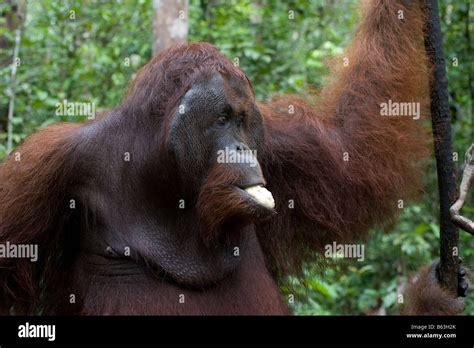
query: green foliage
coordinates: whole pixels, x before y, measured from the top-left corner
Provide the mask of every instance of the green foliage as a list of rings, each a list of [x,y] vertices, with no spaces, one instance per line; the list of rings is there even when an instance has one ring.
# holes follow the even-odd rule
[[[238,58],[240,67],[246,72],[253,84],[258,98],[265,98],[279,92],[293,92],[304,93],[308,85],[321,86],[321,77],[328,73],[324,61],[336,53],[340,53],[350,38],[349,34],[356,19],[354,2],[350,4],[349,8],[326,1],[313,1],[297,0],[292,1],[232,1],[224,6],[211,6],[215,1],[192,2],[190,17],[191,24],[195,24],[190,31],[190,41],[210,41],[232,59]]]
[[[44,0],[28,2],[28,13],[21,41],[20,55],[21,63],[18,67],[16,86],[14,134],[15,144],[38,128],[59,121],[76,121],[70,118],[55,116],[56,104],[64,99],[77,102],[94,102],[100,111],[119,104],[128,82],[133,73],[150,58],[151,50],[151,17],[149,1],[136,1],[120,2],[115,5],[107,2],[89,0],[85,1],[61,2]],[[5,130],[10,82],[10,67],[6,66],[0,69],[0,87],[3,92],[0,98],[0,124]],[[1,132],[0,158],[5,155],[5,134]],[[0,56],[12,56],[13,48]],[[149,14],[142,17],[142,13]]]
[[[118,105],[133,74],[151,58],[152,12],[151,0],[94,1],[90,0],[61,2],[50,0],[28,1],[28,15],[23,32],[20,51],[21,64],[18,68],[14,120],[14,144],[39,128],[58,121],[80,121],[76,119],[55,116],[55,104],[64,99],[80,102],[94,101],[100,111]],[[278,92],[304,93],[313,86],[319,88],[327,75],[325,61],[334,54],[340,53],[352,37],[357,16],[356,1],[306,0],[277,1],[263,0],[191,0],[189,15],[189,40],[194,41],[210,41],[231,59],[238,62],[253,83],[257,96],[263,100]],[[439,235],[436,171],[433,161],[426,170],[426,188],[421,202],[401,209],[401,218],[390,234],[375,230],[365,249],[365,260],[361,262],[346,260],[334,262],[334,266],[323,269],[309,264],[302,279],[290,279],[281,287],[287,296],[295,295],[294,310],[299,314],[335,314],[398,313],[397,295],[411,274],[438,257]],[[459,168],[465,151],[474,140],[474,124],[472,111],[473,87],[473,55],[472,48],[473,24],[468,21],[474,14],[474,5],[462,0],[440,1],[453,117],[453,136],[455,149],[459,154]],[[11,81],[10,65],[0,65],[0,159],[6,156],[6,123]],[[461,254],[467,264],[474,268],[474,238],[461,232]],[[6,29],[0,18],[0,33],[13,43],[14,35]],[[0,51],[0,63],[13,56],[11,47]],[[463,212],[474,217],[473,195]],[[474,299],[472,295],[467,302],[467,313],[474,314]],[[0,3],[0,12],[8,11],[8,4]]]

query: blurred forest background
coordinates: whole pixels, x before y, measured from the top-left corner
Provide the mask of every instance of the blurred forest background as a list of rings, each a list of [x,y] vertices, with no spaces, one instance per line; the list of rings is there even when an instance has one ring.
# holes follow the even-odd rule
[[[48,0],[26,1],[23,8],[11,7],[19,1],[9,0],[0,4],[0,161],[7,155],[7,130],[9,121],[12,128],[11,138],[14,147],[30,134],[40,128],[59,121],[79,121],[85,118],[55,116],[56,104],[64,99],[76,102],[94,102],[99,111],[118,105],[134,73],[152,57],[154,5],[151,0],[121,1],[62,1]],[[232,59],[238,58],[241,67],[253,83],[257,96],[264,99],[277,92],[305,93],[311,87],[320,88],[328,72],[324,62],[331,56],[340,52],[353,36],[357,15],[357,2],[350,0],[276,0],[190,0],[187,18],[188,41],[209,41]],[[397,295],[403,289],[409,276],[438,257],[439,241],[438,201],[435,165],[432,160],[426,172],[426,191],[421,202],[405,206],[398,224],[388,233],[373,230],[373,237],[366,246],[365,262],[342,260],[329,269],[321,270],[312,265],[307,266],[304,280],[290,279],[281,287],[286,293],[295,295],[294,309],[297,314],[311,315],[350,314],[398,314]],[[446,0],[440,2],[449,85],[455,151],[459,154],[458,169],[462,164],[465,151],[474,140],[473,100],[473,21],[474,7],[470,0]],[[474,269],[474,238],[461,231],[460,253],[467,265]],[[468,205],[462,210],[465,215],[474,216],[474,197],[471,193]],[[16,76],[12,77],[12,62],[15,46],[19,47]],[[474,294],[467,301],[467,314],[474,314]],[[13,113],[8,121],[8,111],[13,92],[15,96]],[[24,21],[15,17],[15,12],[27,13]],[[16,38],[20,39],[20,46],[14,44]]]

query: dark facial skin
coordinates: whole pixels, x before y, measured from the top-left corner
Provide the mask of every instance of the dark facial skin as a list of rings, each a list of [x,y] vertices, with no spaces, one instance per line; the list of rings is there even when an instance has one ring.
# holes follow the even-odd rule
[[[193,177],[187,175],[182,179],[187,190],[191,190],[196,193],[208,173],[210,168],[216,164],[219,150],[256,150],[258,154],[263,138],[263,130],[261,116],[256,106],[250,86],[245,82],[231,76],[227,76],[216,72],[199,76],[197,80],[184,96],[173,118],[169,132],[167,145],[179,167],[178,173],[193,173]],[[240,179],[238,185],[243,187],[265,183],[259,164],[252,166],[247,163],[229,163],[229,170],[241,172]],[[192,148],[188,144],[193,144]]]
[[[248,82],[216,72],[199,76],[183,97],[171,118],[165,143],[166,149],[164,157],[160,157],[160,148],[163,144],[162,137],[149,129],[153,121],[144,122],[147,126],[137,126],[120,114],[113,114],[103,120],[85,128],[79,136],[84,137],[77,143],[84,144],[77,165],[85,181],[77,184],[77,195],[80,199],[83,212],[89,215],[90,225],[84,227],[81,237],[81,251],[124,265],[127,272],[148,272],[153,269],[154,277],[165,278],[182,286],[204,288],[217,283],[237,269],[248,248],[249,234],[254,232],[249,223],[272,213],[271,209],[264,208],[255,202],[243,189],[249,186],[266,183],[256,158],[250,158],[252,165],[248,163],[217,163],[218,151],[227,148],[231,150],[256,150],[257,157],[263,141],[263,129],[261,117]],[[233,196],[242,200],[240,211],[222,221],[221,234],[225,237],[207,245],[202,237],[207,232],[196,211],[196,201],[210,174],[217,167],[234,180],[228,185]],[[109,273],[120,272],[121,267],[112,267],[99,261],[100,267]],[[112,135],[122,140],[114,143],[101,134]],[[122,155],[125,151],[131,153],[131,162],[124,161]],[[225,203],[228,199],[224,197],[218,197],[216,204]],[[235,246],[242,250],[239,256],[234,254]],[[130,250],[130,256],[124,254],[124,250]],[[181,199],[184,203],[184,209],[179,204]],[[88,154],[96,160],[88,160]],[[207,198],[213,200],[212,192]]]

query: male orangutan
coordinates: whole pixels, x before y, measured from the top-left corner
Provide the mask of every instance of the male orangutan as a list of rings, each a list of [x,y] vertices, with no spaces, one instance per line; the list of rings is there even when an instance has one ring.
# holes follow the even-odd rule
[[[55,124],[33,135],[0,167],[0,243],[39,245],[38,262],[16,258],[0,258],[0,310],[6,314],[36,313],[51,314],[286,314],[290,312],[277,287],[277,280],[300,271],[303,263],[313,261],[326,244],[361,241],[372,226],[385,226],[396,219],[398,201],[413,198],[420,190],[423,160],[427,155],[427,137],[422,121],[406,116],[382,116],[382,103],[420,103],[422,116],[427,114],[429,71],[423,45],[423,13],[417,1],[382,0],[366,2],[360,27],[344,58],[333,67],[332,79],[318,97],[317,106],[293,96],[281,96],[267,103],[256,102],[247,76],[208,43],[193,43],[165,50],[140,70],[122,104],[94,122],[82,124]],[[409,313],[455,314],[463,307],[439,286],[434,268],[419,275],[415,290],[407,293]]]

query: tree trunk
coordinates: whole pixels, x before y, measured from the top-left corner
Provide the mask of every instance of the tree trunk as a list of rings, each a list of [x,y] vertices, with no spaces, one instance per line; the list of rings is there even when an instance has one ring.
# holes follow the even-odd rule
[[[187,43],[188,25],[188,16],[189,0],[154,0],[153,3],[154,16],[153,23],[153,55],[157,55],[162,50],[172,45],[176,44]]]
[[[16,90],[16,72],[18,64],[19,48],[22,29],[24,21],[26,17],[26,0],[5,0],[8,7],[0,16],[4,18],[4,28],[10,33],[14,33],[14,40],[8,39],[7,35],[0,35],[0,48],[2,53],[0,56],[0,68],[5,67],[11,64],[11,74],[10,85],[6,94],[9,99],[8,105],[4,104],[0,105],[0,131],[7,130],[7,152],[10,152],[13,146],[13,118],[14,102]]]

